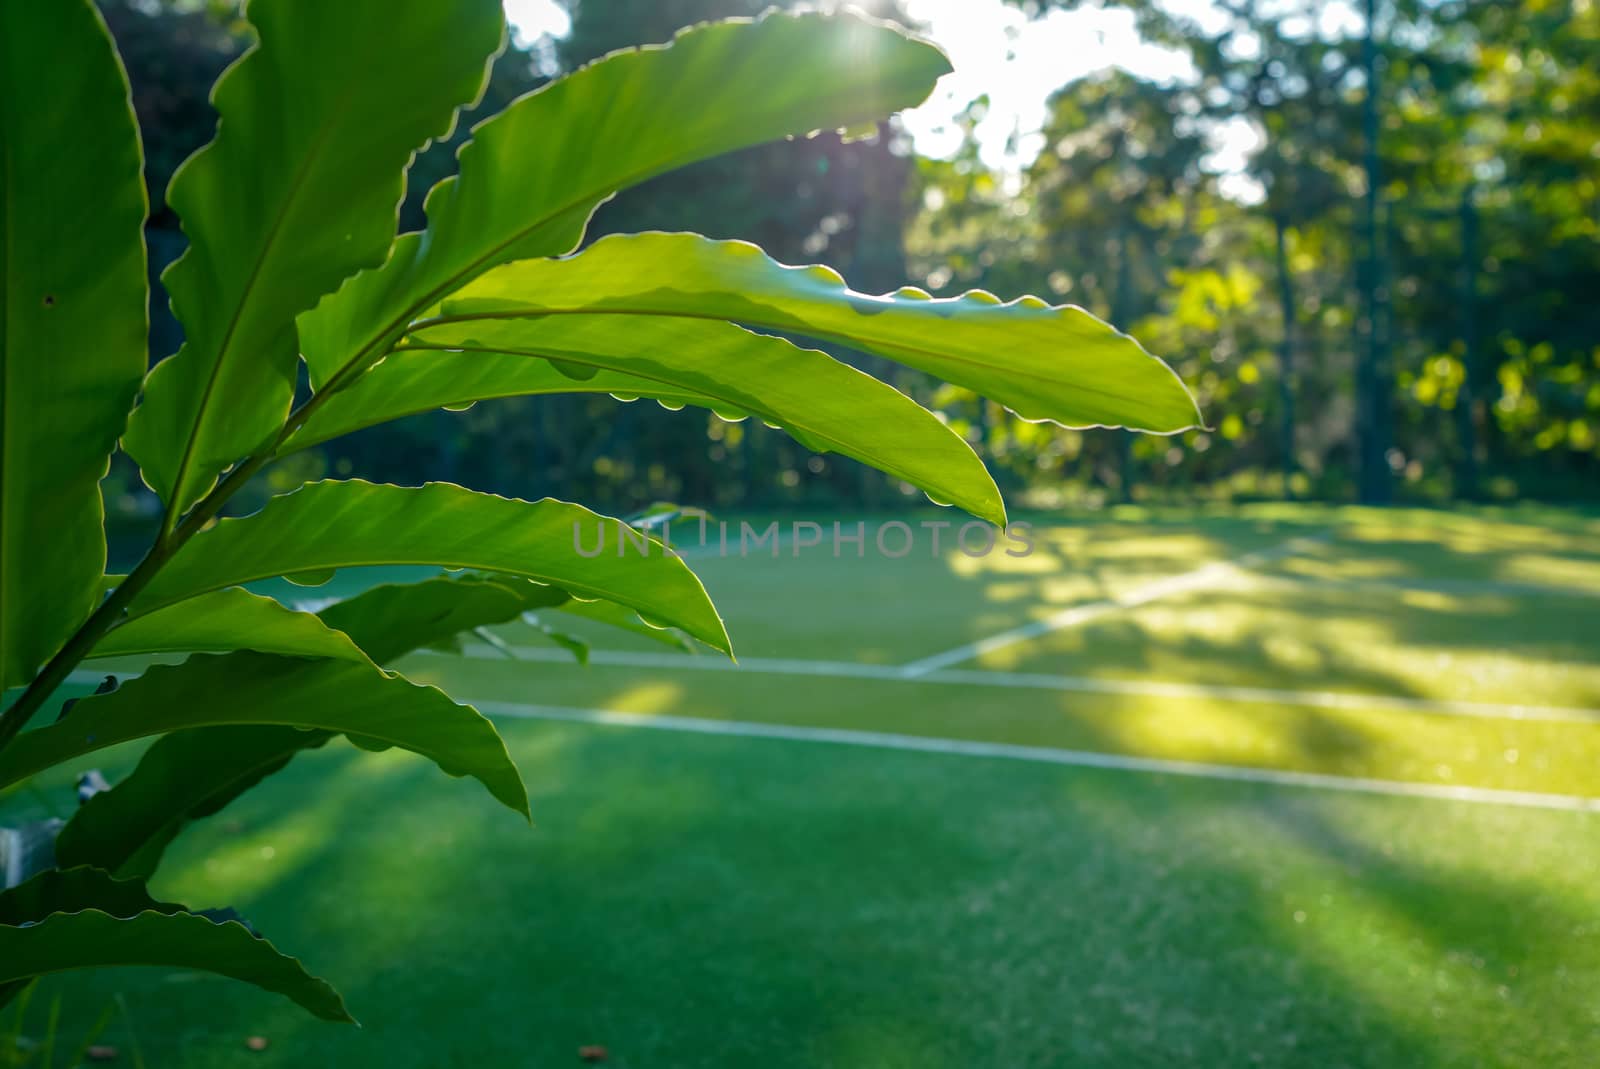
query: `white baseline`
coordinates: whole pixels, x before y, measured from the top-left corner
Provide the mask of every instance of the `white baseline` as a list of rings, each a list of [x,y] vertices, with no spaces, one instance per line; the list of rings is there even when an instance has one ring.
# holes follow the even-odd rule
[[[1118,771],[1173,775],[1228,781],[1549,810],[1600,812],[1600,798],[1388,780],[1150,758],[1032,746],[875,732],[743,722],[462,698],[487,715],[503,718],[549,720],[705,734],[857,746],[968,757],[1015,760]],[[99,683],[109,673],[126,679],[128,674],[79,670],[70,673],[68,681],[75,684]]]
[[[751,657],[734,662],[719,657],[688,654],[591,650],[589,659],[592,664],[620,667],[868,680],[917,684],[991,687],[1190,700],[1206,700],[1338,710],[1394,710],[1429,715],[1553,722],[1600,723],[1600,709],[1578,707],[1484,702],[1371,694],[1137,680],[1124,680],[978,669],[943,669],[908,678],[901,667],[850,662]],[[517,660],[570,663],[573,655],[558,648],[519,645],[510,648]],[[469,644],[462,650],[467,657],[504,660],[506,652],[487,645]],[[436,651],[420,650],[427,656],[454,656]]]
[[[487,715],[505,718],[563,721],[597,725],[873,748],[979,758],[1014,760],[1069,766],[1379,795],[1410,797],[1479,804],[1591,813],[1600,812],[1600,798],[1339,776],[1293,771],[1146,758],[1094,752],[875,732],[793,726],[493,701],[472,702]]]

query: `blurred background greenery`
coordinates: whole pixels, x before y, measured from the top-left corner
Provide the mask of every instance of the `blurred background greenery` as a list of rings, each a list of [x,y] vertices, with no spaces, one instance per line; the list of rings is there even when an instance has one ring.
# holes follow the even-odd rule
[[[1067,0],[879,0],[861,5],[942,39],[957,61],[956,89],[944,91],[945,119],[883,124],[873,137],[847,141],[834,132],[737,153],[649,182],[602,207],[589,234],[662,228],[757,241],[784,262],[829,262],[859,290],[881,293],[908,281],[941,296],[972,288],[1079,304],[1119,325],[1173,365],[1199,397],[1210,428],[1171,439],[1028,425],[993,404],[869,357],[839,352],[944,413],[984,456],[1009,493],[1028,505],[1292,497],[1335,501],[1594,500],[1600,483],[1600,12],[1593,0],[1137,0],[1092,8]],[[293,458],[256,488],[254,501],[311,475],[359,475],[399,482],[445,479],[524,498],[553,494],[619,510],[662,498],[711,507],[894,507],[913,492],[846,459],[816,455],[762,424],[578,395],[507,400],[386,425]],[[153,259],[163,265],[182,251],[183,235],[160,196],[174,168],[212,133],[207,87],[248,41],[233,0],[102,0],[127,62],[147,143]],[[769,0],[516,0],[513,35],[481,107],[415,165],[401,226],[421,227],[423,193],[446,173],[469,127],[522,93],[615,48],[665,40],[682,24],[760,11]],[[1013,89],[1029,41],[1060,50],[1030,77],[1060,86],[1041,103],[1042,122],[996,111],[990,96],[961,99],[962,87]],[[984,70],[965,69],[957,28],[1000,25],[1009,51]],[[155,502],[120,457],[108,493],[114,510],[135,524]],[[1132,63],[1092,27],[1115,15],[1160,64]],[[158,297],[151,357],[175,350],[179,329]]]

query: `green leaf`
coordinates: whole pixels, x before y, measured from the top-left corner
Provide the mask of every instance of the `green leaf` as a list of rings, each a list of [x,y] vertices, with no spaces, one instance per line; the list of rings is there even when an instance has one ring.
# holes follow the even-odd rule
[[[338,994],[325,982],[309,976],[295,960],[283,956],[243,925],[233,920],[217,920],[150,897],[142,881],[117,879],[101,869],[81,866],[48,870],[0,894],[0,953],[8,954],[0,964],[0,985],[22,985],[38,976],[67,969],[108,965],[166,964],[228,974],[290,997],[316,1014],[332,1020],[351,1020]],[[129,940],[130,931],[120,924],[150,924],[146,917],[193,918],[176,927],[161,927],[161,938],[190,944],[171,949],[188,957],[148,959],[138,955],[149,952],[150,936]],[[82,945],[109,934],[107,949],[140,947],[133,958],[116,951],[112,957],[94,958],[95,949]],[[20,941],[15,933],[44,926],[49,937]],[[85,925],[57,924],[57,919],[86,916],[105,918]],[[8,952],[19,949],[24,961],[14,963]],[[234,967],[249,965],[247,972],[232,971]]]
[[[848,127],[921,102],[950,65],[939,50],[906,36],[899,28],[857,16],[770,13],[757,20],[707,24],[682,32],[671,45],[616,53],[526,96],[480,126],[459,155],[459,175],[436,185],[427,198],[428,230],[402,237],[384,268],[358,276],[301,321],[301,347],[317,389],[346,370],[363,371],[383,355],[412,319],[483,271],[515,259],[563,254],[577,247],[591,212],[612,193],[658,174],[741,147],[822,128]]]
[[[896,390],[822,352],[801,348],[779,337],[759,335],[727,323],[671,318],[616,316],[565,316],[546,319],[509,319],[476,321],[428,330],[419,344],[483,355],[514,354],[630,374],[646,381],[640,392],[648,396],[653,382],[709,399],[712,406],[724,411],[730,406],[786,430],[809,450],[845,454],[919,487],[940,503],[953,504],[1003,527],[1006,515],[998,488],[970,446],[939,419]],[[380,380],[386,368],[380,365],[367,378]],[[358,383],[349,392],[359,394],[366,383]],[[441,377],[440,392],[449,390]]]
[[[304,425],[289,438],[279,453],[285,455],[369,426],[438,408],[459,409],[480,401],[507,397],[578,393],[604,393],[630,400],[648,396],[674,409],[689,405],[710,409],[715,402],[692,391],[628,375],[601,372],[587,380],[575,380],[543,361],[508,355],[396,351],[349,387],[323,397]]]
[[[686,646],[679,632],[651,628],[634,613],[612,602],[577,602],[559,588],[503,575],[469,575],[436,577],[413,584],[385,584],[320,610],[320,619],[280,607],[262,612],[255,602],[267,601],[234,588],[202,595],[136,619],[111,634],[158,634],[142,626],[164,621],[197,637],[169,639],[171,649],[193,649],[208,641],[281,645],[275,652],[314,652],[326,646],[329,656],[338,645],[383,663],[485,625],[512,621],[535,609],[555,608],[636,632],[682,649]],[[189,823],[214,814],[266,777],[280,770],[300,751],[322,746],[336,736],[332,732],[266,725],[236,725],[176,731],[155,741],[131,775],[79,808],[56,840],[56,857],[61,865],[93,865],[125,875],[153,875],[167,846]],[[181,615],[191,606],[214,603],[219,609],[231,602],[244,608],[238,619],[254,634],[231,639],[233,621],[223,616],[210,631]],[[125,635],[116,653],[140,652]],[[300,618],[286,628],[282,616]]]
[[[651,623],[620,605],[603,601],[586,601],[572,599],[558,607],[561,612],[581,617],[648,638],[682,651],[689,651],[693,649],[682,633],[676,629]]]
[[[325,745],[335,734],[287,727],[244,725],[179,731],[155,741],[130,776],[81,807],[60,834],[55,847],[60,864],[93,864],[128,876],[153,874],[166,847],[187,824],[216,813],[255,784],[284,767],[300,751]],[[509,576],[440,576],[412,584],[385,584],[322,609],[314,625],[348,644],[352,640],[376,661],[385,662],[484,624],[514,620],[526,611],[569,601],[562,590]],[[133,621],[131,628],[217,596],[206,594]]]
[[[689,648],[680,631],[648,625],[632,610],[610,601],[580,601],[561,588],[505,575],[466,574],[457,576],[442,576],[415,583],[381,585],[319,610],[322,621],[350,636],[373,660],[386,664],[418,649],[448,647],[457,635],[517,620],[537,610],[551,609],[652,638],[680,650]]]
[[[345,733],[356,746],[373,751],[397,746],[427,757],[449,775],[475,777],[503,804],[527,815],[527,797],[522,781],[493,725],[471,708],[454,703],[441,692],[361,662],[299,659],[249,652],[196,656],[179,665],[156,665],[111,693],[83,698],[66,717],[52,725],[21,734],[0,755],[0,787],[107,746],[188,729],[238,725],[267,725]]]
[[[347,635],[327,625],[314,614],[292,610],[278,602],[234,587],[206,593],[122,623],[103,637],[89,654],[90,659],[171,652],[227,652],[240,649],[291,656],[318,657],[364,661],[368,658]]]
[[[16,886],[0,892],[0,926],[18,927],[38,922],[55,913],[76,913],[92,909],[120,918],[132,917],[147,911],[172,914],[186,911],[181,906],[157,901],[150,896],[142,881],[117,879],[101,869],[84,866],[65,866],[44,871]]]
[[[57,837],[56,856],[60,865],[92,865],[125,876],[150,877],[166,848],[188,824],[215,814],[267,776],[277,772],[301,751],[320,747],[337,736],[333,732],[272,725],[235,725],[178,731],[157,739],[144,753],[134,771],[109,790],[95,795],[75,812]]]
[[[142,882],[113,879],[108,873],[94,868],[50,868],[0,893],[0,927],[17,927],[36,923],[55,913],[75,913],[95,908],[114,917],[131,917],[148,910],[164,913],[183,912],[182,907],[157,901],[150,897]],[[0,983],[0,1006],[4,1006],[33,982],[33,976]]]
[[[1032,296],[1006,303],[980,290],[940,300],[912,288],[877,297],[856,293],[830,268],[781,266],[751,243],[713,240],[694,234],[648,233],[605,237],[580,254],[563,260],[531,260],[505,265],[476,280],[442,305],[445,317],[469,320],[535,315],[613,313],[622,331],[634,317],[657,315],[726,320],[829,340],[878,354],[997,400],[1025,418],[1078,426],[1117,426],[1169,434],[1199,424],[1195,403],[1176,374],[1137,343],[1078,307],[1049,305]],[[483,325],[461,322],[417,330],[411,340],[446,345]]]
[[[0,985],[75,969],[121,966],[149,966],[204,970],[237,979],[287,997],[321,1019],[354,1023],[338,993],[326,982],[309,974],[298,960],[287,956],[234,920],[219,923],[193,913],[148,911],[123,919],[94,909],[73,913],[54,913],[40,922],[21,927],[0,926]]]
[[[470,576],[441,577],[410,584],[384,584],[322,609],[319,615],[324,622],[350,636],[375,662],[388,663],[407,653],[445,641],[462,632],[514,620],[532,609],[554,607],[569,600],[565,590],[508,576]]]
[[[220,471],[257,448],[282,425],[292,398],[298,355],[294,319],[359,269],[380,265],[392,245],[406,169],[416,149],[452,129],[456,107],[476,101],[504,29],[498,0],[304,0],[261,1],[248,6],[260,41],[221,76],[212,94],[220,119],[217,137],[177,170],[166,198],[181,217],[190,247],[162,278],[187,337],[182,349],[153,369],[124,443],[175,517],[206,492]]]
[[[313,483],[271,500],[255,515],[223,520],[192,538],[130,605],[130,615],[138,616],[211,590],[300,571],[373,565],[425,564],[499,572],[558,586],[577,597],[611,600],[684,631],[721,651],[731,650],[723,624],[699,581],[686,565],[653,540],[641,551],[637,532],[579,506],[548,499],[532,503],[479,493],[441,482],[411,489],[358,481]],[[577,551],[591,552],[602,537],[604,550],[586,558]],[[625,552],[618,552],[627,533],[635,536]]]
[[[548,641],[570,653],[579,664],[588,666],[590,649],[588,643],[578,637],[547,624],[534,614],[528,614],[523,618],[527,624]],[[478,629],[476,633],[483,640],[492,646],[503,649],[512,657],[516,656],[515,649],[503,640],[484,629]]]
[[[147,285],[142,227],[146,209],[140,144],[124,73],[100,14],[89,0],[54,0],[48,3],[0,3],[0,542],[0,689],[28,681],[93,609],[106,559],[100,480],[132,406],[146,363]]]

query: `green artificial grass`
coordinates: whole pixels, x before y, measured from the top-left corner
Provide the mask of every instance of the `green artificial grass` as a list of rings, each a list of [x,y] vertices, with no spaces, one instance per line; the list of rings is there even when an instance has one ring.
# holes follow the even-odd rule
[[[319,753],[181,842],[157,890],[198,903],[240,902],[260,929],[341,985],[364,1030],[325,1026],[270,996],[210,978],[104,973],[62,983],[71,1022],[90,1017],[122,991],[151,1066],[378,1065],[393,1067],[576,1065],[579,1045],[605,1044],[616,1066],[1132,1066],[1137,1065],[1584,1066],[1600,1039],[1600,1015],[1590,995],[1600,980],[1600,853],[1591,816],[1310,792],[833,746],[514,722],[505,733],[532,786],[538,826],[532,831],[477,790],[404,757]],[[251,1034],[273,1041],[266,1055],[244,1049]],[[126,1046],[121,1020],[105,1038]]]
[[[307,756],[177,843],[154,890],[198,906],[237,904],[266,935],[343,989],[363,1031],[321,1025],[275,997],[211,977],[128,970],[47,980],[33,1004],[34,1030],[59,992],[64,1035],[81,1035],[119,993],[129,1007],[103,1038],[155,1066],[575,1066],[580,1045],[603,1044],[618,1066],[1587,1066],[1600,1045],[1600,816],[797,742],[506,719],[500,725],[532,791],[536,829],[417,758],[333,748]],[[1207,585],[997,650],[959,667],[990,672],[1369,694],[1373,704],[1335,710],[1233,700],[834,677],[416,655],[404,671],[467,699],[902,733],[1407,781],[1600,797],[1600,725],[1397,710],[1384,697],[1600,708],[1600,519],[1538,510],[1460,513],[1268,506],[1213,516],[1130,510],[1051,521],[1033,558],[831,556],[697,557],[693,563],[725,614],[739,656],[895,666],[1296,538],[1323,539],[1246,571],[1219,568]],[[38,813],[62,792],[58,777],[0,800],[0,813]],[[664,653],[660,644],[563,620],[606,651]],[[346,573],[330,588],[273,590],[296,599],[347,593],[373,577]],[[532,627],[499,629],[515,645],[542,642]],[[137,753],[117,752],[103,762],[113,778]]]

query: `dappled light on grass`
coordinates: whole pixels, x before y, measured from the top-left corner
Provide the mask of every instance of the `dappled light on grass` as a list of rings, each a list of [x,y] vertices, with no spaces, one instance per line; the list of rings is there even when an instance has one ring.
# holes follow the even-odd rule
[[[639,682],[620,691],[608,703],[607,707],[639,714],[653,714],[682,712],[689,696],[684,686],[678,683],[663,681]]]
[[[338,833],[340,824],[326,802],[311,797],[299,802],[275,823],[271,836],[245,836],[242,824],[224,817],[218,824],[223,834],[202,863],[207,880],[230,888],[228,901],[247,901],[280,880],[284,874],[300,869],[315,855],[325,850]],[[163,875],[162,884],[173,877]]]
[[[530,666],[502,660],[448,662],[436,657],[427,663],[449,665],[435,680],[457,694],[491,700],[724,720],[961,739],[1394,780],[1587,795],[1594,792],[1593,766],[1600,757],[1600,725],[1450,717],[1384,708],[1316,709],[1267,703],[1245,703],[1198,693],[1175,697],[1083,693],[845,678],[774,676],[751,670],[666,675],[660,669],[607,666],[600,672],[552,663],[537,664],[537,688],[529,688]],[[661,703],[668,679],[676,690],[676,700]]]
[[[1143,584],[1282,541],[1306,531],[1308,524],[1226,519],[1200,523],[1178,513],[1145,529],[1099,522],[1099,516],[1064,525],[1059,517],[1017,515],[1014,520],[1034,520],[1035,549],[1029,557],[1007,557],[1007,541],[998,537],[993,551],[978,557],[965,555],[956,544],[959,522],[943,530],[936,556],[930,534],[918,525],[960,520],[956,513],[911,512],[897,516],[917,533],[913,551],[904,557],[885,557],[873,544],[882,519],[837,518],[848,533],[861,523],[867,545],[860,553],[849,543],[835,556],[831,543],[797,554],[787,545],[778,554],[738,551],[738,522],[730,518],[729,551],[692,560],[723,615],[741,656],[812,657],[894,665],[1036,620],[1055,608],[1130,592]],[[819,518],[831,536],[832,515]]]
[[[1537,598],[1439,591],[1295,586],[1269,562],[1257,568],[1219,570],[1213,586],[1125,609],[984,654],[962,667],[979,671],[1043,673],[1093,681],[1175,684],[1175,694],[1102,693],[853,679],[671,671],[611,666],[595,672],[542,663],[535,669],[491,661],[451,662],[440,678],[456,693],[541,703],[981,740],[1448,785],[1591,794],[1600,724],[1527,722],[1486,709],[1480,717],[1394,707],[1386,698],[1551,704],[1579,709],[1600,707],[1600,669],[1573,612],[1600,616],[1600,599],[1566,598],[1552,612]],[[897,626],[890,638],[910,660],[1046,616],[1059,606],[1049,592],[1060,582],[1084,593],[1061,604],[1080,604],[1333,526],[1335,537],[1286,560],[1337,562],[1354,552],[1345,510],[1303,509],[1290,516],[1276,506],[1215,523],[1157,523],[1142,533],[1090,522],[1040,530],[1065,575],[1030,577],[996,571],[957,577],[943,561],[875,561],[712,559],[707,582],[726,585],[730,626],[749,655],[873,662],[880,645],[854,647],[862,614]],[[1321,708],[1207,692],[1214,685],[1349,694],[1345,707]],[[801,607],[831,621],[828,633],[789,637],[756,610],[774,603]],[[1103,583],[1109,555],[1140,561],[1141,573]],[[669,679],[684,689],[665,706],[640,698]],[[862,597],[876,575],[885,595]],[[1472,531],[1469,521],[1453,517],[1447,528]],[[530,672],[537,672],[537,692],[523,690]]]
[[[271,1034],[276,1058],[366,1060],[407,1069],[457,1061],[569,1060],[579,1044],[602,1042],[620,1063],[805,1066],[1048,1064],[1069,1054],[1075,1063],[1462,1065],[1491,1050],[1508,1066],[1580,1065],[1600,1026],[1583,992],[1600,980],[1600,854],[1587,847],[1591,816],[840,746],[506,719],[499,723],[532,791],[533,831],[478,792],[443,791],[438,770],[408,755],[319,750],[177,842],[161,889],[198,902],[235,901],[272,936],[315,949],[306,964],[357,982],[344,993],[367,1028],[357,1047],[250,995],[129,975],[95,979],[88,1004],[124,989],[170,1065],[231,1069],[238,1034]],[[1332,510],[1306,509],[1300,519],[1168,522],[1143,532],[1085,521],[1048,535],[1058,574],[954,573],[947,559],[708,558],[702,564],[749,664],[717,671],[482,657],[412,655],[401,667],[463,699],[970,740],[1425,784],[1592,796],[1600,725],[1441,715],[1383,705],[1384,699],[1451,695],[1449,673],[1492,668],[1516,701],[1583,695],[1595,663],[1570,615],[1592,604],[1424,585],[1459,559],[1416,538],[1413,585],[1392,589],[1300,583],[1273,566],[1217,573],[1218,585],[1107,615],[965,666],[981,674],[1011,666],[1093,680],[1195,684],[1182,695],[1070,692],[964,683],[763,674],[761,656],[897,665],[1057,611],[1332,526],[1336,537],[1294,559],[1337,563],[1364,550]],[[1372,707],[1315,708],[1208,693],[1206,683],[1370,693]],[[634,635],[595,633],[598,649],[662,653]],[[411,1022],[426,1011],[453,1021],[418,1043]],[[827,622],[804,635],[774,605]],[[534,630],[515,623],[500,629],[516,645],[534,645]],[[189,1000],[206,999],[208,1024],[192,1025]],[[1580,546],[1540,551],[1582,560]]]
[[[1312,587],[1292,592],[1277,587],[1256,591],[1206,591],[1137,608],[988,655],[983,666],[1005,670],[1364,693],[1600,709],[1600,649],[1583,638],[1600,626],[1600,598],[1551,600],[1443,594],[1424,595],[1424,606],[1411,603],[1417,594]]]
[[[622,1064],[723,1065],[751,1059],[773,1067],[1070,1063],[1104,1069],[1140,1062],[1459,1066],[1490,1052],[1517,1069],[1579,1063],[1597,1025],[1585,993],[1600,974],[1600,946],[1585,920],[1600,910],[1600,856],[1585,845],[1589,817],[1407,800],[1365,798],[881,751],[537,723],[508,724],[508,743],[529,777],[540,827],[532,831],[471,792],[430,790],[437,775],[421,762],[381,757],[382,774],[339,787],[322,762],[348,767],[368,761],[329,750],[239,801],[234,831],[210,822],[174,848],[172,879],[193,899],[223,898],[239,887],[204,869],[205,853],[232,841],[241,857],[282,841],[304,803],[340,822],[325,844],[250,888],[242,903],[256,920],[317,949],[314,964],[343,975],[363,1033],[336,1033],[234,989],[122,973],[95,975],[64,1008],[71,1024],[125,990],[149,1063],[185,1069],[261,1066],[239,1036],[271,1035],[273,1064],[568,1064],[580,1043],[602,1042]],[[451,1027],[416,1030],[415,1019],[438,1016]]]
[[[1288,805],[1275,820],[1253,822],[1257,848],[1266,856],[1306,853],[1300,864],[1262,872],[1263,888],[1278,907],[1263,911],[1263,923],[1307,958],[1334,972],[1369,1005],[1384,1006],[1411,1035],[1424,1035],[1439,1030],[1466,1031],[1477,1021],[1511,1012],[1526,984],[1527,948],[1547,940],[1575,939],[1593,946],[1586,924],[1546,892],[1544,874],[1514,863],[1496,869],[1493,883],[1484,884],[1482,867],[1413,851],[1401,853],[1389,835],[1372,841],[1371,831],[1328,807],[1299,803]],[[1472,833],[1479,815],[1447,810],[1435,814],[1438,835],[1445,840]],[[1462,887],[1459,903],[1419,909],[1415,897],[1419,889]],[[1569,996],[1568,1010],[1592,1026],[1594,1014]],[[1535,901],[1550,911],[1539,916],[1528,909]],[[1386,967],[1374,970],[1372,961],[1381,954]],[[1492,814],[1480,820],[1491,827],[1497,822]],[[1566,892],[1583,892],[1568,882]]]
[[[1340,525],[1337,552],[1299,557],[1279,562],[1263,571],[1330,580],[1425,580],[1466,583],[1523,583],[1549,586],[1551,593],[1567,592],[1570,586],[1600,597],[1600,521],[1537,509],[1461,514],[1433,511],[1343,509],[1336,512]]]

